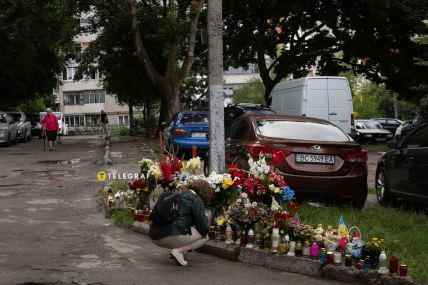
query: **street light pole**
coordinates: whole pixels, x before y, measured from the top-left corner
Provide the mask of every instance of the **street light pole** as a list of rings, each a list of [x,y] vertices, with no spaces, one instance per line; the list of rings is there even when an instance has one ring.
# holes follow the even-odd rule
[[[224,127],[224,105],[223,82],[223,51],[222,28],[223,23],[222,18],[222,0],[208,0],[208,13],[207,17],[208,27],[208,65],[209,99],[209,120],[210,142],[210,153],[209,160],[211,170],[221,173],[225,170],[225,150]]]

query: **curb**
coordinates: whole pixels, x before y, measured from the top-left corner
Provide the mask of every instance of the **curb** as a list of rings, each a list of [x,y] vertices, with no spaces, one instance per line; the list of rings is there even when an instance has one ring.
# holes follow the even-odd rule
[[[109,159],[110,155],[110,138],[106,136],[105,141],[106,139],[105,148],[105,153],[103,158],[105,166],[106,165],[113,165],[114,163]]]
[[[197,249],[196,251],[213,255],[232,261],[237,261],[243,263],[252,264],[281,270],[289,272],[318,277],[322,277],[350,283],[377,285],[421,285],[409,276],[406,277],[392,276],[381,274],[374,270],[367,272],[362,270],[358,270],[354,267],[337,266],[324,263],[318,260],[313,260],[306,258],[291,256],[275,254],[261,250],[251,249],[234,245],[228,245],[223,242],[216,242],[209,240],[202,247]],[[135,232],[147,235],[149,234],[150,225],[142,222],[134,222],[129,229]]]

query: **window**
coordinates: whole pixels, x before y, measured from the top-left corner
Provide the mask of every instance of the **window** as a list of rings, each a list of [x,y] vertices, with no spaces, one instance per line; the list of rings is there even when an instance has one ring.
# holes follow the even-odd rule
[[[99,125],[101,121],[101,115],[87,115],[86,117],[85,115],[86,125],[86,126],[90,126]]]
[[[248,122],[244,119],[242,119],[240,125],[239,123],[239,127],[237,129],[233,139],[236,140],[243,138],[248,132],[250,130],[250,126]]]
[[[105,90],[86,90],[82,92],[84,93],[84,104],[94,104],[105,103]]]
[[[86,78],[89,79],[101,79],[103,78],[103,74],[99,71],[98,70],[93,72]]]
[[[264,120],[262,121],[257,121],[258,133],[267,137],[287,139],[298,140],[323,141],[331,141],[335,142],[350,141],[349,137],[338,127],[328,124],[315,123],[309,122],[287,121],[276,121],[272,120],[270,121]]]
[[[427,129],[427,127],[425,127],[418,131],[417,131],[410,136],[406,141],[403,147],[406,148],[417,148],[424,147],[426,143]]]
[[[225,140],[227,141],[231,141],[233,138],[235,133],[238,126],[241,121],[242,120],[238,120],[232,124],[226,129],[225,134]]]
[[[66,81],[72,81],[74,79],[75,71],[76,73],[76,68],[74,67],[70,67],[66,68],[63,72],[63,80]]]
[[[79,105],[84,104],[83,96],[82,91],[66,91],[63,93],[64,97],[64,104],[67,105]]]
[[[74,127],[85,126],[85,116],[83,115],[67,115],[69,116],[65,116],[65,119],[66,125],[67,123],[69,127]]]
[[[177,122],[177,124],[208,124],[209,120],[209,114],[199,113],[190,113],[186,114],[179,114]]]
[[[5,114],[0,114],[0,123],[7,123],[7,119]]]
[[[251,74],[260,73],[259,69],[257,64],[248,64],[250,65],[246,68],[240,67],[236,68],[230,67],[226,70],[226,74]]]
[[[124,124],[129,125],[129,116],[119,116],[119,124]]]

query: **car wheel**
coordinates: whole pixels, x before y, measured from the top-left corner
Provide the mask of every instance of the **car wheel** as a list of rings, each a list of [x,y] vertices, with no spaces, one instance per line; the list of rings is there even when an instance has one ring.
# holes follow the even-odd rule
[[[389,190],[389,185],[387,179],[387,174],[386,169],[382,167],[379,170],[376,174],[376,179],[375,183],[376,189],[376,194],[378,202],[378,203],[383,205],[390,201],[391,201],[391,196]]]
[[[209,158],[208,154],[205,158],[203,170],[203,174],[207,177],[209,176],[210,172]]]
[[[358,196],[355,199],[357,203],[356,207],[359,209],[363,209],[367,200],[368,192],[368,187],[367,182],[365,182],[360,185],[360,192]]]
[[[23,142],[26,143],[27,143],[28,138],[26,134],[26,130],[24,130],[23,133]]]
[[[18,132],[16,132],[16,137],[14,141],[14,145],[17,145],[18,143],[18,137],[19,139],[18,134]]]
[[[11,136],[9,132],[8,138],[6,144],[7,147],[10,147],[11,145]]]
[[[32,135],[30,131],[28,138],[28,141],[31,141],[32,139]]]

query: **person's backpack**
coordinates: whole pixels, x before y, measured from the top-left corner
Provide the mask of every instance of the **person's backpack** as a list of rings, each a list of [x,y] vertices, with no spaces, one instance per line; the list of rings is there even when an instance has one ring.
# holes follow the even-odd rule
[[[181,194],[176,192],[174,193],[169,191],[164,193],[160,196],[149,217],[152,222],[163,225],[168,225],[174,222],[179,215],[177,213],[179,204],[181,200]]]

